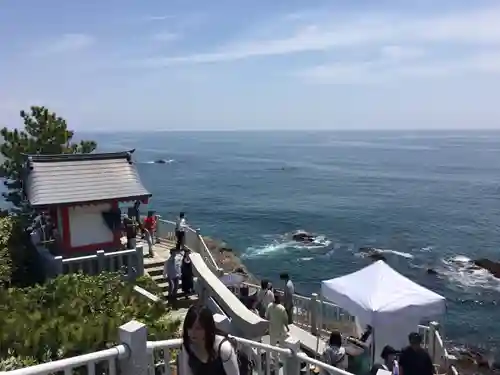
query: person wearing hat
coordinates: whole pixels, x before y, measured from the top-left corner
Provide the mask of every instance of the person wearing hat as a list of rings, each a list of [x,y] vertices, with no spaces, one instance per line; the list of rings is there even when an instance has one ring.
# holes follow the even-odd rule
[[[394,375],[399,375],[399,366],[397,361],[396,358],[399,353],[399,352],[392,347],[388,345],[383,348],[383,349],[381,353],[381,357],[384,361],[383,368],[388,371],[389,371]]]
[[[410,345],[403,349],[399,357],[399,375],[434,375],[434,367],[430,355],[422,346],[422,336],[416,332],[409,333],[409,343]]]

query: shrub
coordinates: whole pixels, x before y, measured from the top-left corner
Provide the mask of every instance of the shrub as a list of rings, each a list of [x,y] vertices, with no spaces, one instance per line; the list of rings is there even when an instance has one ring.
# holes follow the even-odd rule
[[[2,322],[0,333],[0,359],[19,358],[40,362],[73,356],[104,349],[117,344],[118,327],[133,319],[143,322],[148,326],[149,339],[154,340],[174,338],[181,322],[171,319],[163,303],[146,303],[133,289],[133,285],[122,281],[118,274],[105,273],[97,276],[89,276],[82,274],[63,275],[44,284],[28,288],[13,288],[0,290],[0,318]]]
[[[0,218],[0,285],[8,285],[10,282],[12,274],[12,261],[10,256],[9,247],[8,247],[12,229],[12,220],[9,216]]]

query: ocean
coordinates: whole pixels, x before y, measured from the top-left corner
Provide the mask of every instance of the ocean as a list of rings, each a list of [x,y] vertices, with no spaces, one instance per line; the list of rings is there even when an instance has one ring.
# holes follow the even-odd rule
[[[371,246],[382,250],[391,266],[408,277],[446,297],[448,312],[443,322],[446,335],[457,347],[465,344],[493,349],[500,346],[500,326],[498,321],[500,281],[482,271],[468,272],[464,266],[472,259],[485,257],[500,261],[500,132],[316,132],[280,131],[248,132],[146,132],[119,134],[84,134],[98,142],[101,150],[112,151],[136,148],[135,157],[143,182],[153,195],[150,206],[165,218],[172,219],[181,211],[185,211],[190,225],[201,228],[203,234],[223,240],[240,254],[250,271],[259,277],[278,282],[279,272],[289,271],[299,293],[319,292],[319,282],[354,271],[370,263],[358,250],[361,246]],[[299,229],[315,232],[319,237],[315,243],[305,246],[290,241],[289,233]],[[427,268],[434,268],[439,275],[427,275]],[[156,159],[166,159],[166,164],[153,164]]]

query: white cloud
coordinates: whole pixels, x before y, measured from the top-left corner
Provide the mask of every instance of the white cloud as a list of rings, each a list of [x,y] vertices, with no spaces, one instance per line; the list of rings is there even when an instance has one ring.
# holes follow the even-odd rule
[[[382,57],[391,61],[399,61],[416,59],[425,56],[425,50],[421,48],[401,46],[397,45],[389,45],[381,48],[380,52]]]
[[[180,39],[180,35],[176,33],[168,32],[160,32],[162,33],[157,33],[152,36],[152,39],[159,42],[166,42],[166,43],[175,41],[179,39]]]
[[[174,18],[176,16],[170,15],[158,15],[154,16],[147,16],[142,19],[145,21],[162,21]]]
[[[366,62],[337,63],[333,64],[317,66],[304,70],[296,74],[300,78],[307,82],[319,84],[372,84],[399,80],[407,78],[440,77],[447,77],[470,73],[477,73],[500,74],[500,50],[465,57],[460,59],[434,60],[419,63],[413,61],[407,64],[395,64],[387,60],[382,59]]]
[[[294,14],[290,26],[295,25],[282,37],[258,38],[254,40],[235,41],[208,53],[197,53],[185,56],[172,56],[152,58],[140,62],[147,66],[165,66],[177,64],[195,64],[233,61],[262,56],[273,56],[311,52],[327,51],[344,48],[362,48],[369,46],[385,47],[385,54],[400,59],[415,58],[424,51],[402,49],[407,45],[440,44],[483,47],[500,46],[500,7],[496,6],[472,11],[415,18],[411,15],[391,14],[361,14],[346,20],[337,18],[333,14],[329,17],[322,14],[316,22],[307,16],[308,23],[295,28],[296,20],[300,20],[300,14]]]
[[[42,47],[38,47],[35,51],[35,54],[42,55],[65,53],[74,52],[85,49],[89,47],[95,43],[95,39],[91,36],[87,34],[77,33],[68,33],[42,44]]]

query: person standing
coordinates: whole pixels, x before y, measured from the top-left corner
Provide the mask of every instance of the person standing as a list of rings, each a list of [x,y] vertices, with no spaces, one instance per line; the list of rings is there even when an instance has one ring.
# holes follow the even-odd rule
[[[179,362],[178,373],[184,375],[240,375],[239,362],[239,357],[230,341],[226,338],[218,334],[212,312],[208,307],[201,305],[193,305],[188,310],[184,320],[182,336],[183,342],[181,350],[179,354]]]
[[[265,316],[267,308],[269,305],[274,299],[274,294],[272,290],[272,286],[270,282],[267,280],[263,280],[261,283],[261,288],[257,296],[257,307],[259,311],[259,314],[263,319]]]
[[[399,353],[399,352],[392,347],[388,345],[386,345],[383,349],[381,353],[381,358],[382,358],[384,362],[383,366],[385,370],[390,371],[392,375],[399,375],[399,365],[397,359],[396,359]]]
[[[177,299],[177,294],[179,283],[180,278],[182,273],[181,270],[182,256],[181,258],[180,253],[175,250],[171,250],[169,258],[165,262],[163,274],[164,278],[168,280],[168,298],[171,303],[175,303]]]
[[[422,346],[422,336],[416,332],[409,333],[409,345],[401,351],[399,358],[399,375],[434,375],[434,367],[430,355]]]
[[[280,279],[284,281],[284,305],[288,315],[288,324],[293,324],[293,296],[295,293],[294,285],[289,276],[288,273],[283,273],[280,275]]]
[[[190,257],[190,250],[185,248],[182,260],[181,271],[181,278],[182,288],[185,294],[186,294],[186,298],[193,293],[193,274],[192,265]]]
[[[289,321],[285,307],[281,303],[280,295],[276,294],[274,296],[274,301],[269,304],[266,311],[265,318],[269,321],[269,325],[270,345],[275,346],[279,346],[283,345],[285,339],[289,331],[288,322]],[[279,362],[279,356],[278,359]]]
[[[179,216],[176,222],[176,226],[175,230],[176,234],[176,250],[180,251],[184,246],[185,234],[185,230],[186,232],[187,225],[184,212],[180,212]]]
[[[322,361],[332,366],[343,370],[347,370],[348,366],[348,357],[345,349],[343,345],[342,334],[338,331],[335,330],[331,332],[329,340],[328,345],[322,355]],[[326,375],[330,373],[327,370],[322,372]]]
[[[144,231],[143,231],[147,244],[148,242],[149,253],[150,257],[154,257],[154,256],[153,246],[155,242],[155,237],[157,221],[155,216],[154,211],[148,211],[148,215],[144,220]]]
[[[136,224],[132,218],[128,217],[125,217],[123,221],[127,239],[127,249],[135,249],[136,247],[136,241],[137,231]]]

